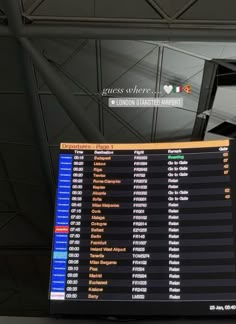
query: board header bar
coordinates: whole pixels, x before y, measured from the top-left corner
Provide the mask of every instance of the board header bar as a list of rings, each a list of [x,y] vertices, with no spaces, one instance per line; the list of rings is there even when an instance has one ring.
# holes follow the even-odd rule
[[[60,150],[143,150],[174,149],[178,149],[197,148],[218,147],[225,146],[229,146],[230,142],[229,140],[220,140],[216,141],[204,141],[188,142],[166,143],[141,143],[135,144],[137,143],[125,144],[117,144],[95,143],[60,143]]]

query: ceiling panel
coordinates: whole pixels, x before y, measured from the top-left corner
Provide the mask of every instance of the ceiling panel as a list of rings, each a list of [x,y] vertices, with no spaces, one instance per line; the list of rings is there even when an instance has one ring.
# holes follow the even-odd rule
[[[178,50],[188,51],[194,55],[198,56],[202,56],[209,59],[214,58],[221,57],[222,54],[225,46],[226,46],[226,43],[219,43],[199,42],[170,42],[167,44],[172,46]]]
[[[78,46],[78,50],[74,54],[74,56],[63,65],[63,70],[70,75],[67,75],[75,80],[74,85],[80,84],[84,87],[90,92],[97,92],[97,75],[96,56],[95,41],[84,41],[82,45]],[[77,86],[77,92],[84,92],[82,89]]]
[[[10,179],[9,178],[7,166],[6,162],[4,158],[2,150],[0,145],[0,228],[5,225],[8,220],[13,217],[15,213],[17,210],[17,205],[12,187],[12,183]]]
[[[0,230],[1,235],[0,236],[0,251],[4,246],[8,246],[8,247],[12,246],[16,247],[17,246],[30,246],[45,245],[45,236],[41,234],[36,225],[32,226],[28,220],[29,219],[24,219],[24,216],[20,216],[18,215],[10,222]],[[43,221],[43,217],[42,220],[40,221]],[[49,243],[49,238],[48,241]]]
[[[109,109],[120,117],[127,123],[132,127],[130,129],[126,127],[120,122],[115,118],[111,116],[108,112],[104,112],[105,130],[105,138],[110,142],[120,143],[131,142],[149,142],[151,137],[152,126],[153,112],[153,108],[111,108]],[[136,135],[136,133],[140,133]]]
[[[1,38],[0,64],[1,77],[0,78],[0,92],[7,91],[12,91],[12,92],[24,90],[24,80],[22,77],[22,72],[21,68],[22,64],[21,57],[15,53],[19,53],[19,46],[16,40],[7,38]]]
[[[155,0],[156,3],[160,5],[163,10],[171,17],[175,14],[188,3],[189,3],[189,0]]]
[[[144,0],[121,0],[118,2],[115,0],[73,0],[46,0],[34,11],[34,15],[49,16],[80,17],[109,17],[136,18],[150,18],[161,19],[160,15]]]
[[[56,38],[48,39],[42,38],[44,39],[38,39],[33,41],[35,45],[44,56],[53,61],[57,64],[60,65],[64,64],[69,59],[73,57],[74,53],[76,53],[76,54],[83,48],[84,44],[86,45],[85,40],[81,39],[82,40],[66,39],[60,39]]]
[[[57,75],[60,77],[67,88],[71,93],[84,93],[74,82],[67,77],[66,76],[64,72],[57,69]],[[40,74],[36,69],[37,76],[38,90],[40,94],[49,94],[53,93],[51,91],[40,75]]]
[[[5,143],[12,142],[16,142],[24,144],[32,145],[34,142],[34,133],[32,125],[32,121],[30,111],[26,98],[23,94],[0,94],[0,145]]]
[[[15,179],[24,182],[29,182],[34,183],[39,185],[44,183],[44,179],[43,174],[41,170],[39,157],[39,153],[36,147],[18,145],[13,148],[10,146],[5,146],[2,150],[2,155],[5,161],[7,170],[9,175],[10,179]]]
[[[106,89],[108,96],[119,97],[131,97],[135,96],[142,97],[155,97],[156,87],[156,83],[157,65],[159,53],[159,49],[158,45],[146,44],[141,42],[129,41],[102,41],[102,73],[103,89]],[[123,124],[110,114],[109,111],[104,113],[105,127],[105,137],[110,141],[118,142],[129,141],[133,142],[143,140],[149,141],[151,137],[153,110],[152,108],[145,109],[125,108],[108,108],[112,112],[121,117],[124,122],[128,122],[133,129],[126,129]],[[135,93],[131,94],[128,92],[136,87],[139,89],[149,89],[150,94],[141,94]],[[109,94],[109,89],[120,89],[123,94],[115,95]],[[141,136],[134,135],[136,130]],[[104,101],[107,105],[108,100],[104,97]]]
[[[84,142],[86,141],[83,136],[75,125],[67,115],[66,113],[54,96],[50,95],[41,95],[41,100],[43,108],[44,115],[47,132],[49,143],[51,145],[57,145],[61,142],[65,142],[78,141]],[[83,109],[86,114],[91,121],[98,127],[98,108],[97,103],[91,102],[91,98],[84,96],[74,96],[78,102],[78,109]]]
[[[112,117],[109,113],[105,111],[104,114],[105,133],[105,137],[109,142],[120,143],[135,143],[144,142],[144,140],[140,140],[139,137],[125,126],[122,125],[117,119]],[[138,117],[137,116],[137,110],[132,110],[132,111],[128,108],[119,108],[119,112],[117,112],[117,109],[111,108],[110,110],[118,114],[118,115],[123,117],[125,114],[125,121],[132,125],[132,127],[136,129],[136,127],[133,123],[133,119]]]
[[[172,108],[159,108],[158,114],[157,127],[157,136],[156,134],[157,141],[177,141],[177,142],[182,140],[186,141],[191,139],[192,130],[194,125],[196,114],[191,112],[185,111],[174,107]]]
[[[159,14],[144,0],[118,0],[120,1],[114,0],[96,0],[96,6],[95,15],[98,17],[114,17],[119,18],[117,17],[128,18],[148,18],[159,19],[161,18]]]
[[[161,97],[167,97],[167,95],[163,89],[165,85],[172,85],[173,87],[180,86],[191,85],[192,89],[191,95],[184,92],[178,93],[173,92],[167,98],[183,98],[183,108],[158,108],[158,115],[156,133],[157,140],[164,141],[173,141],[190,140],[198,106],[204,66],[205,61],[196,57],[186,54],[182,52],[167,48],[165,47],[162,65],[161,82]]]
[[[21,313],[20,294],[18,290],[14,287],[7,290],[0,290],[0,300],[2,301],[0,304],[0,311],[2,315],[10,316],[9,315],[10,313],[12,317],[15,314],[19,314]],[[4,261],[0,260],[0,265],[5,267],[5,259]],[[2,277],[5,279],[6,279],[6,277]],[[19,319],[16,320],[19,321]]]
[[[31,316],[40,316],[43,310],[47,311],[48,307],[47,289],[42,289],[49,278],[45,275],[44,277],[40,276],[40,272],[38,270],[37,251],[34,256],[21,254],[9,257],[1,256],[0,259],[0,266],[8,269],[8,273],[4,273],[2,279],[8,280],[11,291],[8,292],[8,298],[5,292],[5,298],[2,298],[4,293],[0,291],[1,302],[0,307],[1,314],[15,315],[15,313],[19,315],[30,314],[31,312]],[[48,258],[41,255],[40,260],[44,265],[47,265],[46,269],[48,269]]]
[[[66,17],[75,16],[93,16],[94,12],[94,1],[92,0],[85,0],[87,1],[81,0],[44,0],[40,6],[34,11],[34,15],[56,16],[62,16]]]
[[[162,66],[161,81],[161,96],[167,96],[162,88],[166,85],[179,86],[184,86],[189,84],[192,86],[192,90],[191,94],[187,94],[184,92],[177,94],[173,93],[167,97],[183,98],[184,102],[183,106],[186,110],[192,111],[193,113],[197,111],[200,92],[205,61],[187,54],[167,48],[165,48],[164,53]],[[171,119],[168,123],[171,125],[175,124],[175,119]]]
[[[139,82],[141,80],[145,80],[150,86],[150,80],[152,83],[155,79],[156,73],[156,66],[158,58],[157,53],[158,55],[157,49],[158,45],[148,44],[140,42],[130,41],[102,41],[102,72],[103,88],[116,85],[120,80],[125,78],[127,73],[134,71],[135,75],[131,79],[127,78],[127,85],[131,86],[135,86],[135,82]]]
[[[51,237],[53,228],[53,219],[54,217],[52,204],[50,200],[50,195],[48,187],[44,186],[24,185],[16,182],[15,186],[15,190],[17,197],[20,210],[25,217],[24,221],[28,224],[37,232],[38,232],[43,241],[43,237],[47,244],[49,242]],[[36,241],[32,240],[32,242]]]
[[[111,81],[110,87],[119,89],[123,89],[123,97],[155,97],[156,87],[157,64],[158,60],[159,52],[157,48],[150,51],[142,57],[127,67],[127,70],[122,73],[115,79]],[[124,61],[123,61],[121,56],[120,61],[116,66],[115,64],[111,67],[112,63],[110,66],[114,71],[120,67],[120,73],[122,70]],[[151,93],[140,94],[142,93],[134,92],[131,96],[129,91],[136,91],[135,89],[144,89],[149,91]],[[108,68],[110,62],[106,61],[106,54],[104,53],[103,59],[105,63],[103,69]],[[104,76],[103,79],[107,79]],[[110,76],[112,77],[112,73]]]
[[[230,58],[232,59],[236,57],[236,43],[224,42],[216,42],[218,43],[210,42],[212,43],[206,42],[167,42],[169,43],[167,44],[172,46],[178,50],[188,51],[194,55],[202,57],[204,57],[209,60],[215,58]]]
[[[37,47],[46,58],[49,59],[56,69],[58,74],[71,92],[76,93],[85,93],[84,88],[91,92],[97,92],[97,80],[96,76],[97,72],[96,61],[95,41],[91,40],[46,40],[41,40],[36,42]],[[50,91],[38,72],[37,73],[38,87],[41,92]]]
[[[5,179],[1,177],[0,180],[0,195],[1,193],[0,200],[0,228],[4,223],[5,225],[5,221],[9,219],[9,217],[11,217],[14,215],[10,212],[13,212],[17,210],[17,208],[13,193],[12,192],[9,180],[3,180]],[[0,170],[3,170],[3,168],[0,160]]]
[[[221,56],[221,58],[236,59],[236,43],[225,43],[222,50],[220,58]]]
[[[13,281],[10,273],[9,272],[8,261],[7,256],[0,256],[0,292],[0,296],[2,291],[9,292],[16,289],[14,281]],[[6,266],[3,266],[4,265]]]
[[[214,20],[236,20],[235,4],[235,0],[218,1],[206,0],[198,0],[193,6],[182,15],[180,19],[185,19]]]
[[[35,0],[22,0],[23,8],[25,11],[29,9],[32,5],[34,2],[35,4]]]

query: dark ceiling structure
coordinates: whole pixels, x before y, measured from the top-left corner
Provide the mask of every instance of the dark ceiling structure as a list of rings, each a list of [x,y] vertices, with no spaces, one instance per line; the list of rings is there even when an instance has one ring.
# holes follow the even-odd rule
[[[0,59],[0,174],[0,315],[46,316],[49,310],[48,291],[51,245],[59,142],[149,142],[195,140],[204,138],[216,93],[216,80],[220,66],[225,68],[231,76],[235,71],[234,62],[221,58],[228,45],[219,42],[233,42],[236,38],[235,0],[215,1],[212,11],[212,0],[14,0],[0,0],[0,40],[1,44]],[[141,109],[112,109],[108,107],[107,99],[101,95],[103,88],[144,86],[159,92],[167,82],[182,85],[190,82],[193,88],[192,96],[185,95],[184,108],[166,109],[153,108]],[[186,41],[197,42],[215,41],[219,53],[214,49],[212,56],[189,50]],[[235,50],[233,45],[226,57],[232,57]]]
[[[211,0],[131,0],[127,1],[123,0],[119,2],[112,0],[90,0],[86,1],[80,0],[77,1],[73,0],[66,1],[46,0],[39,1],[27,0],[22,0],[22,11],[21,15],[25,23],[23,27],[17,31],[18,35],[29,37],[76,37],[108,39],[124,39],[187,40],[218,40],[227,41],[235,39],[235,25],[234,4],[234,0],[228,0],[223,4],[217,1],[213,4]],[[1,26],[0,33],[3,36],[9,36],[12,34],[6,26]],[[4,8],[1,10],[2,16],[2,21],[7,21]],[[93,28],[99,26],[99,29]]]

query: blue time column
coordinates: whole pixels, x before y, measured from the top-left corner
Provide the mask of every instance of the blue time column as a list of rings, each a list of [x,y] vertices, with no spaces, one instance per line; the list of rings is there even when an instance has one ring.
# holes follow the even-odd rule
[[[50,300],[61,300],[65,299],[66,291],[67,270],[68,248],[70,213],[71,185],[72,181],[73,154],[60,154],[59,165],[58,189],[57,192],[56,215],[54,230],[54,235],[52,257],[51,283],[50,296]]]

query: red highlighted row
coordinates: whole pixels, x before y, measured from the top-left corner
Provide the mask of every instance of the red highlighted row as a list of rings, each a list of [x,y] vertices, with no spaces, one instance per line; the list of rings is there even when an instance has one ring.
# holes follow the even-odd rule
[[[69,226],[55,226],[55,228],[54,232],[57,233],[69,233]]]

